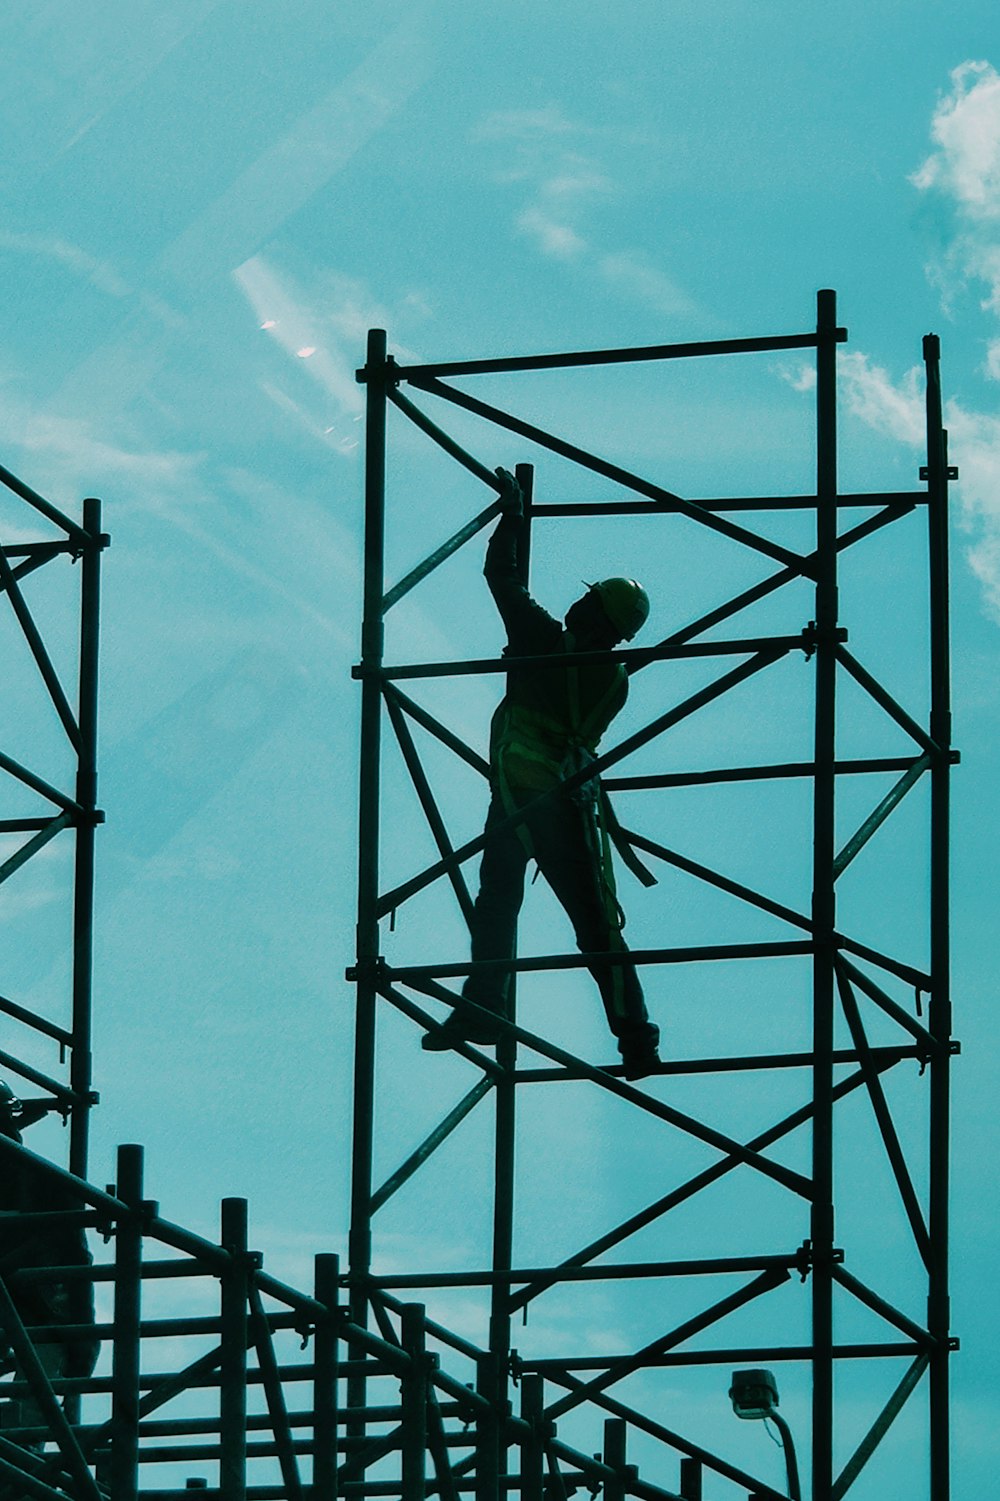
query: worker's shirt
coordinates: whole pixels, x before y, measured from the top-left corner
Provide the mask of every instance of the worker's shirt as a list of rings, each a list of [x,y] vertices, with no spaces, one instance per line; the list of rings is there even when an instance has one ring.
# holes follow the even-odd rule
[[[495,714],[491,729],[491,762],[495,777],[512,788],[543,791],[591,760],[602,734],[626,700],[628,679],[621,665],[606,662],[574,667],[516,667],[508,671],[506,696]],[[502,517],[488,545],[484,574],[508,634],[504,656],[560,656],[577,649],[572,634],[533,599],[521,581],[518,566],[519,518]]]

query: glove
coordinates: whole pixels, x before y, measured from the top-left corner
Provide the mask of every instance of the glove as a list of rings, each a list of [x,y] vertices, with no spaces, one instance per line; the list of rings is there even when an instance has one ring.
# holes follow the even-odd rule
[[[520,518],[523,514],[523,496],[519,485],[514,475],[502,467],[498,467],[495,471],[501,485],[499,500],[502,514],[509,517]]]

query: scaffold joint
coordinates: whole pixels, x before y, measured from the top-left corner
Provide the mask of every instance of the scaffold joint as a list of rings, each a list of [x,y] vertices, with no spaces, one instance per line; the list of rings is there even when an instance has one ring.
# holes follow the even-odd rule
[[[362,960],[358,964],[348,967],[345,971],[345,977],[348,982],[354,983],[369,982],[376,983],[386,975],[386,965],[384,957],[379,956],[375,958]]]
[[[397,365],[394,356],[390,354],[386,356],[385,365],[376,365],[376,370],[380,379],[388,386],[398,387],[403,378],[403,374]],[[373,379],[373,373],[367,365],[356,369],[355,377],[357,384],[366,384]]]
[[[959,479],[959,470],[957,466],[953,465],[946,465],[944,471],[946,478],[950,481]],[[931,477],[931,472],[929,466],[920,466],[919,473],[920,480],[927,482]]]
[[[821,1261],[826,1265],[841,1264],[845,1261],[845,1254],[842,1248],[832,1247],[828,1255],[816,1252],[812,1239],[805,1239],[797,1251],[795,1258],[795,1266],[800,1276],[802,1283],[806,1281],[809,1274]]]
[[[848,639],[848,630],[843,627],[836,627],[831,630],[820,629],[814,619],[801,632],[802,648],[807,661],[813,656],[819,644],[844,644]]]

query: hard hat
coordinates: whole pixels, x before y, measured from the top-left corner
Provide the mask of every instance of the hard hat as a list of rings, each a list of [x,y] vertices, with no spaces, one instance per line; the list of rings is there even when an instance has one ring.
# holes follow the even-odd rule
[[[635,580],[622,577],[612,577],[592,584],[588,587],[596,592],[605,613],[624,639],[631,640],[637,633],[648,618],[650,606],[648,597],[643,587]]]

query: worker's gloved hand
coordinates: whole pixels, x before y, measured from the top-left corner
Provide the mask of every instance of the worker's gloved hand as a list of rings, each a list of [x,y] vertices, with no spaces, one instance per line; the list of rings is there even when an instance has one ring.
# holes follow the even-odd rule
[[[517,480],[512,473],[501,467],[497,467],[495,471],[501,485],[499,498],[502,514],[518,518],[523,515],[523,495]]]

